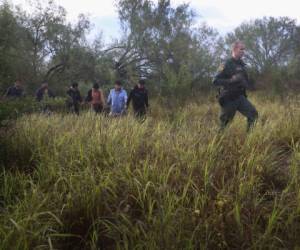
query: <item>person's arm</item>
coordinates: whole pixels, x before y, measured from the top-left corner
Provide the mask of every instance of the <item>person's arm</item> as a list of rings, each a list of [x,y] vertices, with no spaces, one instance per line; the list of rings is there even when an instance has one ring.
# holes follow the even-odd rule
[[[83,100],[81,94],[79,90],[78,93],[78,99],[79,103],[82,103]]]
[[[219,87],[223,86],[224,87],[229,86],[227,85],[231,84],[231,80],[229,76],[228,78],[227,72],[228,70],[228,66],[226,62],[225,64],[223,64],[219,67],[218,72],[215,76],[213,80],[213,85]]]
[[[55,97],[54,93],[50,90],[48,88],[48,96],[52,98],[56,98]]]
[[[74,99],[72,94],[71,89],[68,89],[66,92],[67,97],[66,101],[67,105],[70,105],[74,103]]]
[[[107,105],[109,105],[110,107],[112,100],[112,92],[111,90],[107,99]]]
[[[11,92],[11,87],[9,87],[5,93],[4,96],[6,98],[10,96]]]
[[[231,72],[233,71],[232,68],[231,63],[227,61],[226,63],[221,65],[216,75],[213,80],[213,84],[218,87],[222,86],[225,87],[229,87],[230,85],[242,82],[244,79],[243,75],[238,72]]]
[[[127,93],[124,89],[124,106],[125,110],[127,108],[127,104],[128,98]]]
[[[39,103],[42,99],[42,90],[40,89],[38,89],[35,94],[36,99]]]
[[[72,97],[71,92],[71,90],[69,88],[66,92],[67,95],[71,97]]]
[[[87,95],[85,99],[86,104],[87,103],[91,102],[92,98],[92,90],[89,90]]]
[[[128,98],[126,104],[127,107],[129,107],[130,102],[132,98],[133,92],[135,90],[131,90]]]
[[[145,105],[148,109],[149,108],[148,97],[148,92],[146,89],[145,96]]]
[[[102,90],[100,90],[101,100],[103,108],[104,107],[106,102],[105,103],[105,98]]]

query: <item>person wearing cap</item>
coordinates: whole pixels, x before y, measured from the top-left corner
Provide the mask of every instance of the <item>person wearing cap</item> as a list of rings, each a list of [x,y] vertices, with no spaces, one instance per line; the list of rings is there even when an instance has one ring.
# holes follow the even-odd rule
[[[74,82],[70,87],[67,92],[67,94],[69,98],[67,104],[69,109],[74,112],[78,115],[79,115],[79,111],[80,103],[82,102],[82,98],[79,90],[78,89],[78,83],[76,82]]]
[[[94,83],[92,89],[89,90],[86,98],[85,101],[91,104],[91,106],[92,110],[96,113],[101,113],[103,110],[105,102],[105,99],[102,91],[100,88],[98,83]]]
[[[8,88],[5,94],[5,98],[19,98],[24,96],[24,89],[23,91],[21,80],[17,79],[14,84],[14,86]]]
[[[107,100],[107,103],[110,107],[110,116],[120,116],[125,114],[126,110],[127,107],[126,107],[128,96],[127,98],[127,93],[122,87],[122,82],[118,80],[115,83],[115,85],[114,89],[111,89]]]
[[[132,100],[132,104],[135,116],[139,118],[141,118],[145,117],[147,108],[149,107],[148,100],[148,92],[146,88],[145,87],[145,80],[141,79],[138,83],[131,91],[128,98],[127,103],[128,108],[130,103]]]

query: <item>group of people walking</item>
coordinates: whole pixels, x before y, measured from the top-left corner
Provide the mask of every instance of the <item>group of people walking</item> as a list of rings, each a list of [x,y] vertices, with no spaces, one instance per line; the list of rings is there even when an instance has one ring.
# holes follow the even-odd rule
[[[126,90],[122,86],[122,82],[119,80],[115,81],[115,85],[113,89],[111,89],[106,101],[103,91],[100,88],[98,83],[94,83],[92,87],[88,92],[86,97],[83,99],[79,90],[77,82],[73,82],[66,93],[67,97],[66,104],[70,112],[74,112],[79,116],[80,106],[85,103],[88,103],[93,111],[97,113],[107,112],[111,116],[117,117],[126,114],[127,109],[132,101],[133,110],[136,117],[144,117],[149,106],[148,99],[148,91],[145,86],[145,79],[140,79],[134,88],[130,92],[128,97]],[[50,90],[47,82],[44,82],[35,94],[35,98],[39,102],[47,98],[51,98],[55,97],[54,93]],[[17,80],[14,85],[8,89],[5,95],[7,97],[18,98],[23,96],[24,92],[20,80]]]
[[[116,80],[114,88],[110,90],[109,94],[106,101],[103,91],[99,87],[99,86],[96,82],[90,90],[89,90],[84,102],[90,104],[92,110],[96,113],[100,113],[106,111],[106,107],[109,107],[109,115],[115,117],[124,115],[131,102],[132,104],[135,116],[140,117],[144,117],[149,106],[148,99],[148,91],[145,87],[145,80],[141,79],[138,83],[130,92],[129,97],[126,91],[122,86],[122,82],[120,80]],[[83,99],[78,89],[78,83],[73,83],[67,92],[69,98],[67,102],[69,109],[74,111],[77,114],[79,114],[79,108],[81,103],[83,103]]]
[[[232,55],[225,63],[221,65],[213,80],[213,84],[219,89],[218,101],[221,108],[220,121],[221,131],[232,121],[237,111],[238,111],[247,118],[248,123],[247,127],[248,131],[252,128],[256,121],[258,116],[257,110],[248,99],[246,94],[246,90],[249,86],[249,82],[246,65],[242,59],[245,52],[245,45],[242,41],[237,41],[232,44]],[[122,86],[122,82],[117,80],[113,89],[111,89],[106,102],[103,92],[95,82],[94,86],[89,90],[84,102],[78,89],[78,83],[73,83],[67,92],[68,98],[67,104],[70,110],[79,115],[80,104],[85,102],[90,104],[92,109],[97,113],[103,112],[109,106],[109,115],[114,116],[120,116],[124,115],[131,101],[132,101],[134,113],[137,117],[144,117],[149,106],[148,101],[148,92],[145,86],[145,80],[141,79],[135,87],[130,92],[128,97],[126,91]],[[50,91],[46,82],[36,91],[36,97],[37,101],[41,101],[45,96],[54,98],[54,94]],[[18,97],[22,96],[23,92],[20,81],[16,81],[15,85],[7,90],[6,96],[11,96]]]

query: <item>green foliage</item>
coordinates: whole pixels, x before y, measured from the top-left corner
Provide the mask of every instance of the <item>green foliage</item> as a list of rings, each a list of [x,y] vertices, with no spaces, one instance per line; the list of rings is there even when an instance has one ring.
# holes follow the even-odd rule
[[[4,2],[3,4],[0,4],[0,42],[0,51],[1,55],[0,62],[0,90],[1,92],[9,86],[17,78],[22,77],[28,68],[25,62],[24,46],[24,42],[19,38],[24,36],[24,29],[19,25],[18,20],[15,14],[11,8],[8,4]]]
[[[173,83],[169,83],[172,78],[181,78],[183,70],[189,79],[179,79],[181,85],[180,89],[190,90],[192,87],[207,86],[211,81],[211,76],[215,71],[219,63],[218,57],[215,57],[220,40],[218,33],[205,25],[202,25],[196,29],[193,26],[197,14],[190,7],[188,4],[182,4],[175,7],[171,5],[171,1],[160,1],[156,4],[152,1],[147,0],[143,1],[135,0],[119,0],[118,5],[119,15],[125,35],[124,41],[116,45],[119,50],[119,55],[117,55],[117,67],[120,77],[127,78],[132,75],[143,76],[151,78],[158,85],[162,87],[164,93],[166,89],[178,84],[175,79]],[[169,92],[175,92],[175,89],[169,89]]]
[[[10,99],[4,100],[0,102],[0,123],[1,125],[5,125],[9,120],[18,118],[25,114],[28,114],[38,112],[42,112],[47,106],[50,111],[58,112],[62,112],[66,111],[65,99],[63,98],[50,98],[46,100],[42,100],[41,102],[37,102],[34,98],[24,98],[20,99]]]
[[[33,94],[43,80],[48,80],[50,86],[58,95],[64,95],[66,87],[73,81],[87,84],[98,82],[102,85],[111,86],[116,79],[122,79],[127,87],[131,86],[141,77],[147,78],[152,85],[151,88],[159,93],[175,93],[179,90],[182,95],[187,95],[191,91],[208,91],[211,87],[211,80],[221,62],[225,56],[230,56],[229,45],[234,41],[239,39],[244,41],[247,49],[246,60],[252,72],[254,81],[261,78],[271,79],[278,78],[273,72],[288,72],[288,88],[297,89],[293,85],[299,85],[299,28],[295,20],[285,17],[266,17],[243,23],[234,30],[223,37],[215,30],[204,23],[196,26],[197,14],[189,4],[172,5],[170,0],[155,1],[151,0],[117,0],[116,5],[120,20],[122,33],[119,39],[109,44],[104,44],[101,32],[94,40],[86,38],[91,28],[90,20],[85,15],[79,15],[77,22],[72,24],[66,21],[66,10],[52,1],[46,2],[34,1],[30,4],[33,10],[30,14],[19,8],[15,8],[5,1],[0,3],[0,50],[1,54],[0,63],[0,92],[4,92],[18,77],[22,80],[28,94]],[[277,89],[287,89],[276,82],[266,83],[268,88]],[[285,76],[280,76],[281,82],[286,80]]]
[[[89,21],[84,15],[80,15],[76,24],[72,25],[66,21],[66,11],[61,7],[50,1],[46,4],[42,4],[38,1],[32,5],[34,11],[29,14],[19,9],[13,10],[13,7],[6,3],[0,5],[0,35],[3,39],[0,40],[0,49],[2,56],[0,62],[0,67],[1,71],[0,78],[0,91],[2,92],[19,77],[25,83],[28,94],[33,94],[43,80],[48,80],[52,89],[62,93],[64,88],[73,80],[80,81],[92,81],[97,78],[96,65],[96,56],[92,53],[90,48],[86,44],[86,34],[89,29]]]
[[[264,17],[264,18],[253,20],[254,21],[245,22],[235,29],[234,32],[228,34],[226,38],[228,44],[232,44],[235,40],[240,40],[244,41],[247,49],[246,57],[250,65],[259,73],[264,73],[272,70],[276,70],[276,67],[284,66],[295,56],[295,44],[297,43],[296,32],[297,27],[296,20],[291,19],[288,17],[281,17],[277,18],[271,17]]]

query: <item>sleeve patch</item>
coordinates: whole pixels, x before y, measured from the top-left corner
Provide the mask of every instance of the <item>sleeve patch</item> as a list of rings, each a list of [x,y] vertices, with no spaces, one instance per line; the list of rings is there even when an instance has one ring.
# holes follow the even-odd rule
[[[222,72],[224,70],[225,66],[226,65],[222,64],[218,67],[218,72]]]

